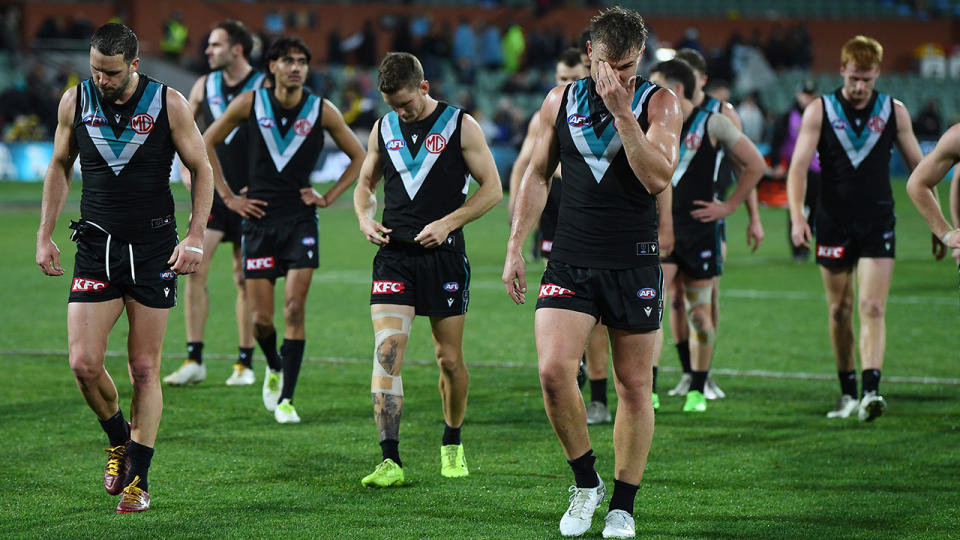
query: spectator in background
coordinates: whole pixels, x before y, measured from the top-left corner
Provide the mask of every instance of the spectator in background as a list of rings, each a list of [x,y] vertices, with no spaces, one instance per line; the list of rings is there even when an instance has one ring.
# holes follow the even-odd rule
[[[736,109],[741,119],[742,125],[742,130],[749,140],[758,144],[765,140],[764,135],[765,117],[759,103],[759,96],[757,92],[751,92],[745,96],[739,105]]]
[[[427,80],[438,81],[442,78],[444,63],[450,59],[452,48],[452,33],[449,21],[443,21],[438,27],[432,28],[422,41],[422,45],[420,49],[422,65]],[[471,60],[468,65],[463,65],[462,82],[473,85],[475,73],[474,65]]]
[[[703,47],[699,40],[699,30],[695,27],[691,26],[686,28],[682,38],[676,47],[677,50],[685,48],[693,49],[703,54]]]
[[[501,42],[502,38],[498,25],[494,23],[489,23],[483,33],[482,40],[482,58],[483,66],[487,69],[498,69],[504,64],[504,53]]]
[[[936,141],[940,136],[942,127],[938,103],[936,99],[930,99],[924,108],[918,115],[914,121],[914,129],[917,139],[921,141]]]
[[[476,34],[470,23],[465,19],[460,21],[453,34],[451,50],[451,56],[457,76],[458,80],[461,84],[472,84],[474,80],[476,67],[475,59],[477,54],[478,46]]]
[[[38,30],[35,37],[39,40],[51,40],[64,39],[67,35],[65,18],[62,16],[52,16],[45,19]]]
[[[327,61],[329,64],[340,65],[344,64],[344,54],[341,45],[343,40],[338,28],[334,27],[328,37],[328,54]]]
[[[364,22],[361,34],[361,41],[357,50],[357,62],[359,66],[370,67],[377,65],[378,61],[377,44],[377,34],[372,23],[369,19]]]
[[[90,39],[94,32],[94,24],[87,18],[83,12],[77,12],[74,17],[70,25],[67,29],[66,36],[68,39],[81,40],[85,41]]]
[[[175,9],[164,23],[163,30],[163,36],[160,46],[163,53],[168,60],[178,64],[186,46],[188,37],[188,28],[183,22],[183,16],[182,12]]]
[[[512,74],[520,70],[523,65],[523,57],[526,47],[525,37],[522,29],[519,24],[514,23],[508,29],[503,38],[504,65],[504,69],[507,73]]]

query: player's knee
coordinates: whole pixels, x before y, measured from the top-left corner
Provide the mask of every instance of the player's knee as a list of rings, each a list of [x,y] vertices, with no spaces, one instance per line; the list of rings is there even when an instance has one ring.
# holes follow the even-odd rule
[[[839,323],[844,323],[850,321],[852,317],[852,306],[847,300],[829,304],[829,315],[832,320]]]
[[[152,385],[159,382],[158,369],[157,371],[155,364],[160,359],[153,355],[143,355],[139,357],[131,357],[130,361],[129,370],[132,383],[135,388]]]
[[[437,364],[442,371],[449,374],[455,374],[464,367],[463,360],[461,352],[451,347],[436,346],[436,354]]]
[[[71,350],[69,358],[70,367],[74,374],[75,379],[82,384],[90,383],[96,380],[103,374],[104,370],[102,358],[98,360],[95,355],[90,354],[85,351],[75,351]]]
[[[266,337],[275,332],[273,321],[273,314],[270,312],[262,311],[254,309],[251,314],[253,323],[255,328],[255,337]]]
[[[684,300],[680,297],[673,295],[670,301],[670,308],[675,311],[684,311]]]
[[[859,302],[859,312],[861,317],[872,318],[883,318],[885,314],[885,302],[879,301],[873,299],[861,298]]]
[[[284,320],[288,326],[303,326],[305,315],[303,302],[297,299],[289,299],[285,302],[284,309]]]

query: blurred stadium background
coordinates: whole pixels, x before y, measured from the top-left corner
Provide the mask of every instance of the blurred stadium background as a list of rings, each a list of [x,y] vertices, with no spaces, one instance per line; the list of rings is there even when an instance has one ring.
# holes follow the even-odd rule
[[[314,53],[310,85],[339,107],[360,138],[386,109],[376,90],[376,64],[387,50],[408,50],[422,58],[434,95],[471,111],[482,124],[505,182],[528,119],[551,86],[554,60],[565,47],[577,45],[590,17],[609,3],[601,0],[431,0],[278,2],[274,1],[100,0],[66,2],[47,0],[5,2],[0,12],[0,179],[40,180],[50,156],[58,99],[64,89],[89,76],[87,46],[92,29],[111,20],[131,25],[141,39],[142,70],[187,94],[195,78],[208,70],[203,51],[210,28],[219,21],[231,17],[245,22],[264,43],[283,33],[304,37]],[[960,115],[960,97],[953,84],[960,76],[960,0],[626,0],[619,3],[645,14],[652,30],[641,70],[680,47],[696,47],[708,59],[711,88],[726,87],[744,120],[746,133],[768,153],[776,118],[791,108],[797,86],[811,79],[822,92],[839,86],[839,48],[848,38],[861,33],[877,38],[886,49],[878,88],[904,101],[914,117],[914,127],[926,150]],[[336,153],[323,154],[314,177],[319,182],[337,177],[340,169]],[[894,175],[906,173],[895,153]]]

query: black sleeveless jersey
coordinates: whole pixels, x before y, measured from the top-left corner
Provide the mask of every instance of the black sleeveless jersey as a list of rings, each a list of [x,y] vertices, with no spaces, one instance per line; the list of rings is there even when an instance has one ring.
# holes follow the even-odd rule
[[[684,123],[681,133],[678,164],[672,178],[673,189],[672,200],[672,211],[675,234],[679,236],[686,232],[702,230],[706,227],[712,229],[716,224],[700,222],[691,216],[690,212],[696,208],[692,201],[699,200],[711,201],[714,197],[715,185],[715,170],[719,150],[711,141],[707,128],[709,118],[715,113],[699,108],[694,108],[691,114]]]
[[[275,97],[272,89],[256,89],[248,124],[249,131],[248,162],[250,171],[248,197],[266,201],[265,214],[260,223],[273,223],[298,219],[315,214],[315,208],[301,202],[299,189],[310,186],[310,176],[317,162],[323,146],[324,132],[321,126],[323,99],[304,88],[301,102],[291,109],[283,109]]]
[[[221,69],[207,75],[204,87],[204,94],[201,111],[204,126],[208,127],[222,115],[233,98],[243,92],[261,88],[266,76],[253,70],[236,86],[226,86]],[[216,146],[216,152],[220,162],[226,182],[235,193],[247,186],[249,169],[246,157],[248,124],[240,124],[228,135],[224,142]],[[220,202],[219,195],[215,193],[215,201]]]
[[[469,173],[463,158],[461,140],[462,110],[440,101],[433,113],[423,120],[410,123],[401,122],[396,112],[391,111],[380,119],[378,141],[383,167],[385,202],[383,225],[393,230],[392,238],[409,242],[428,224],[460,208],[464,203],[468,189]],[[463,250],[462,228],[451,232],[447,245],[451,248]]]
[[[570,84],[565,89],[556,120],[563,187],[556,234],[550,259],[575,266],[610,269],[621,269],[658,264],[657,233],[658,224],[656,198],[648,192],[630,167],[611,115],[596,92],[593,79],[588,77]],[[638,78],[632,104],[634,114],[644,132],[648,130],[647,105],[659,87]]]
[[[892,217],[894,208],[890,177],[889,162],[897,131],[893,100],[890,96],[875,91],[864,109],[855,110],[842,95],[841,88],[822,97],[824,111],[818,148],[822,177],[819,199],[819,205],[831,218],[845,223],[867,219]]]
[[[724,148],[718,148],[717,153],[715,167],[715,183],[714,196],[721,200],[725,200],[728,191],[734,180],[734,175],[732,161],[725,153]],[[705,94],[703,102],[698,107],[707,111],[718,114],[722,114],[724,102]]]
[[[125,242],[147,242],[154,233],[170,234],[168,227],[174,226],[174,203],[169,184],[174,152],[166,106],[166,85],[139,74],[139,83],[133,96],[123,105],[106,104],[90,78],[81,82],[77,90],[77,104],[73,124],[79,155],[82,179],[81,215],[84,219],[97,224]]]

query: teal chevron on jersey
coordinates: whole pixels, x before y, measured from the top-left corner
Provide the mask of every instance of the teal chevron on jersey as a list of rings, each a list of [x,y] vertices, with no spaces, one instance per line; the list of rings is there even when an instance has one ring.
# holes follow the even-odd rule
[[[107,120],[99,101],[98,94],[91,79],[87,79],[81,84],[82,94],[82,122],[98,151],[115,175],[119,175],[124,168],[152,131],[162,106],[162,85],[155,81],[149,80],[131,118],[118,136]]]
[[[254,109],[258,126],[270,156],[278,172],[282,171],[295,154],[311,131],[316,128],[316,121],[319,116],[322,99],[313,94],[309,94],[296,119],[285,135],[281,135],[278,126],[278,122],[273,110],[270,98],[271,89],[261,89],[256,92],[254,100]]]
[[[888,124],[892,113],[892,98],[886,94],[878,92],[866,126],[858,133],[853,128],[840,102],[834,94],[827,94],[823,96],[824,108],[831,127],[845,151],[853,167],[857,168],[871,152]]]
[[[223,77],[221,69],[211,73],[207,76],[205,88],[206,90],[206,100],[214,120],[220,117],[226,109],[230,101],[223,91]],[[265,77],[262,73],[256,73],[248,79],[238,93],[256,89],[261,87]],[[225,138],[225,143],[229,144],[238,131],[237,127]]]
[[[404,141],[397,113],[391,110],[380,122],[381,135],[387,148],[387,154],[396,170],[400,175],[407,193],[411,200],[415,197],[442,151],[456,129],[461,110],[448,105],[442,112],[426,135],[415,155],[411,154],[408,144]],[[398,142],[391,144],[392,140]]]
[[[693,110],[695,115],[691,123],[689,129],[681,134],[682,139],[679,146],[679,155],[678,164],[672,177],[672,183],[674,187],[681,181],[704,139],[708,136],[707,129],[707,122],[711,113],[705,110],[697,108]]]

